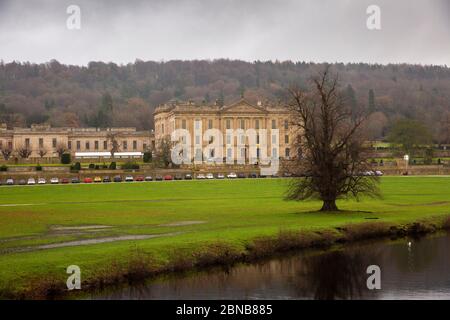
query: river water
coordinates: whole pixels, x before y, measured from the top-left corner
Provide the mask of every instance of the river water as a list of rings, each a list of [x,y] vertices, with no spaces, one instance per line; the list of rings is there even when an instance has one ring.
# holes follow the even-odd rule
[[[450,299],[450,234],[440,234],[417,239],[403,239],[392,241],[379,241],[349,245],[324,251],[315,251],[303,252],[252,264],[242,264],[226,269],[221,268],[179,276],[164,277],[137,285],[129,286],[94,294],[89,298],[96,299]],[[369,276],[366,271],[369,265],[378,265],[381,271],[381,289],[369,290],[366,283]]]

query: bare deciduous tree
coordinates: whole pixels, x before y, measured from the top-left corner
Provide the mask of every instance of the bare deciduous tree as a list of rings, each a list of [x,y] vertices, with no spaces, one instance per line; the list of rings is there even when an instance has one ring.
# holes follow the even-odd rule
[[[121,146],[117,139],[117,136],[121,133],[117,132],[109,132],[107,136],[108,144],[110,149],[111,157],[114,158],[114,155],[115,153],[120,151],[120,148]]]
[[[48,153],[47,149],[46,149],[42,147],[42,149],[41,147],[38,151],[38,155],[39,153],[40,158],[42,158]]]
[[[172,163],[171,158],[171,151],[172,143],[170,139],[170,136],[166,136],[158,141],[156,151],[155,149],[155,154],[156,162],[157,162],[162,166],[166,168]]]
[[[31,147],[28,145],[24,145],[17,147],[16,152],[19,157],[23,159],[27,159],[31,155],[32,151]]]
[[[57,153],[59,158],[61,158],[64,153],[68,151],[67,145],[64,143],[59,143],[56,148],[56,153]]]
[[[0,150],[1,153],[3,157],[7,162],[11,156],[11,155],[13,151],[10,147],[2,147]]]
[[[338,77],[331,75],[328,68],[316,78],[312,79],[311,89],[307,92],[294,87],[289,90],[291,99],[289,103],[292,113],[292,122],[298,133],[296,147],[301,149],[304,156],[297,160],[297,169],[302,172],[302,177],[293,180],[286,195],[286,199],[293,200],[319,199],[323,201],[322,211],[338,211],[336,200],[340,198],[354,198],[358,200],[361,195],[376,197],[380,195],[378,187],[378,177],[363,174],[370,169],[363,148],[363,139],[361,130],[364,119],[361,115],[355,115],[339,90]]]

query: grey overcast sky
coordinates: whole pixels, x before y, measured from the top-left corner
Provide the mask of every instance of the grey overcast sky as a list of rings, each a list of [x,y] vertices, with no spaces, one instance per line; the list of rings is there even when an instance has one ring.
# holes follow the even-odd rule
[[[54,59],[64,63],[85,65],[90,61],[115,62],[121,64],[140,60],[205,59],[226,58],[248,60],[283,60],[329,62],[407,63],[450,65],[450,0],[236,0],[97,0],[0,0],[0,59],[6,62],[15,61],[45,62]],[[369,31],[366,26],[366,9],[371,3],[381,7],[381,30]],[[66,12],[67,7],[73,4],[81,8],[81,30],[67,30],[66,21],[69,16]]]

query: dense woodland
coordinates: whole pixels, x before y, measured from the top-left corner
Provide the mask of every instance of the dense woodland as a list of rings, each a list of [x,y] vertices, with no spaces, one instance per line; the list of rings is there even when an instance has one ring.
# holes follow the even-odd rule
[[[274,102],[285,101],[287,88],[294,83],[307,88],[310,77],[323,69],[325,65],[302,62],[248,62],[232,60],[147,62],[138,60],[125,66],[112,63],[92,62],[87,66],[65,65],[55,61],[43,64],[21,63],[0,63],[0,122],[6,122],[9,127],[29,125],[33,123],[49,123],[54,126],[133,126],[139,129],[153,129],[152,112],[157,105],[173,99],[182,100],[193,100],[199,103],[230,103],[244,95],[249,101],[266,100]],[[369,114],[368,131],[371,139],[379,139],[387,136],[393,123],[404,118],[420,121],[430,130],[434,141],[440,143],[450,143],[450,68],[437,66],[400,65],[342,64],[333,64],[333,71],[339,74],[341,89],[354,108],[363,108]]]

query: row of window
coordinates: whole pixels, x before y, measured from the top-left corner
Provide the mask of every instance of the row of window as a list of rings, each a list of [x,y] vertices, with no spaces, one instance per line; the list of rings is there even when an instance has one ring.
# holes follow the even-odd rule
[[[202,149],[196,149],[195,152],[195,158],[197,159],[201,159],[203,155],[203,153]],[[247,158],[247,148],[240,148],[240,157],[243,158]],[[226,152],[229,159],[233,157],[233,152],[232,148],[227,148]],[[278,157],[278,149],[273,147],[271,156],[275,158]],[[290,148],[285,148],[285,157],[288,158],[290,157],[291,151],[290,153]],[[215,156],[215,151],[214,149],[210,149],[209,152],[209,156],[212,158],[216,157]],[[260,148],[256,148],[256,157],[260,159]]]
[[[244,129],[246,128],[245,123],[246,119],[239,119],[239,127],[240,129]],[[231,129],[232,125],[231,126],[232,120],[232,119],[225,119],[226,129]],[[260,129],[260,119],[256,119],[254,120],[255,124],[254,128],[256,129]],[[271,128],[276,130],[277,126],[277,122],[274,118],[271,123]],[[182,119],[181,124],[182,129],[186,129],[187,127],[187,121],[184,119]],[[195,129],[199,130],[200,128],[201,120],[195,120]],[[208,123],[208,129],[213,129],[213,120],[209,118]],[[288,120],[284,120],[284,129],[287,130],[289,129],[289,124]],[[162,131],[164,134],[164,125],[162,125]]]
[[[124,150],[128,150],[128,141],[124,140],[122,143],[121,148]],[[138,147],[138,143],[135,139],[132,143],[132,149],[136,151]],[[89,141],[85,141],[85,149],[90,151],[91,147],[91,142]],[[39,144],[39,148],[43,148],[44,146],[44,142],[43,138],[39,138],[38,142]],[[99,150],[99,141],[94,141],[94,142],[93,146],[94,150]],[[52,142],[52,146],[53,148],[57,148],[57,139],[53,137]],[[30,139],[26,137],[25,141],[25,145],[28,149],[30,146]],[[102,142],[103,144],[103,149],[106,150],[108,149],[108,143],[106,140]],[[76,141],[76,149],[79,150],[81,149],[81,141]],[[71,150],[72,148],[72,141],[68,141],[68,149]],[[144,142],[143,147],[145,150],[147,146]]]

